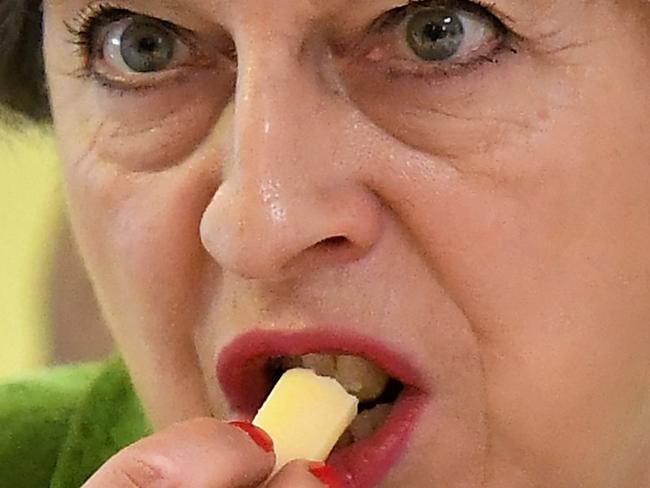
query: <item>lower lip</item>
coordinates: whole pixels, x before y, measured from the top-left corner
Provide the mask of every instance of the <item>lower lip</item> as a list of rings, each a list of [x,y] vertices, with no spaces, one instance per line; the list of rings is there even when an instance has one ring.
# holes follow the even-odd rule
[[[400,355],[369,338],[330,328],[303,332],[286,332],[255,330],[239,337],[221,351],[217,363],[217,378],[228,399],[233,412],[237,418],[251,420],[268,392],[268,386],[271,379],[263,366],[270,356],[298,356],[314,352],[330,354],[346,354],[361,355],[383,367],[389,375],[400,380],[405,387],[396,401],[385,423],[369,438],[332,453],[327,461],[343,475],[346,488],[372,488],[378,485],[398,463],[407,450],[411,435],[429,397],[426,391],[411,385],[422,385],[422,379],[418,371]]]
[[[392,467],[396,466],[407,450],[409,441],[412,433],[425,404],[425,395],[415,389],[407,387],[398,398],[393,407],[386,422],[370,437],[349,446],[333,452],[328,459],[328,463],[340,473],[344,480],[346,488],[372,488],[377,486],[389,473]]]

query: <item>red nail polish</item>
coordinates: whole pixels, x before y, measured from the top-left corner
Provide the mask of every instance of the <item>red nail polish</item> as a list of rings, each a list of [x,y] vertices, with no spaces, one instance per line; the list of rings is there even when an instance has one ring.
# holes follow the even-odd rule
[[[343,484],[341,476],[332,467],[320,462],[314,462],[309,464],[309,472],[326,485],[329,488],[343,488]]]
[[[274,448],[272,439],[266,432],[249,422],[239,421],[234,421],[229,424],[242,430],[248,434],[253,440],[257,444],[266,452],[273,452]]]

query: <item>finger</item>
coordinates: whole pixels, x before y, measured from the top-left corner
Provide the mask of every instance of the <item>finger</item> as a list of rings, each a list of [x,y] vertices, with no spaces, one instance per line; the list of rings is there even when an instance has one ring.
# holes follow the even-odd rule
[[[323,463],[318,462],[298,461],[293,461],[282,468],[269,482],[264,488],[343,488],[343,484],[341,476],[331,467]]]
[[[265,433],[250,426],[245,430],[239,426],[220,422],[214,419],[206,418],[185,422],[171,427],[126,448],[111,459],[85,484],[83,488],[151,488],[155,487],[196,488],[250,488],[259,486],[271,473],[275,460],[270,439]]]

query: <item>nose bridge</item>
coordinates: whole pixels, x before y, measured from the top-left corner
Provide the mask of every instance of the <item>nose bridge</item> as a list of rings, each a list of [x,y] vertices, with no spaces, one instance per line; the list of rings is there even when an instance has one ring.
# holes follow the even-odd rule
[[[270,34],[263,50],[252,40],[248,49],[243,50],[235,104],[235,152],[238,156],[240,170],[250,174],[272,166],[276,173],[281,169],[295,169],[301,159],[303,170],[308,169],[317,154],[326,154],[331,146],[332,128],[326,122],[338,110],[336,100],[325,90],[315,67],[309,66],[301,41],[282,34]]]
[[[234,107],[234,155],[232,180],[225,182],[236,189],[239,216],[249,221],[259,221],[260,225],[272,225],[276,234],[283,227],[292,226],[288,218],[298,219],[297,209],[306,210],[311,206],[323,206],[326,202],[322,200],[323,189],[341,177],[335,173],[332,163],[332,142],[334,132],[325,121],[335,109],[313,80],[309,68],[300,64],[300,42],[282,34],[267,33],[264,50],[253,37],[241,47],[242,61]]]
[[[326,245],[328,259],[337,260],[353,259],[371,247],[379,232],[378,206],[370,192],[355,180],[353,166],[345,164],[345,158],[337,156],[337,134],[346,110],[321,80],[317,68],[306,63],[301,42],[280,33],[266,35],[263,50],[259,39],[244,40],[240,49],[240,69],[232,119],[233,159],[227,163],[223,182],[205,213],[201,230],[204,245],[222,267],[241,275],[259,278],[273,276],[300,256],[324,255],[318,243],[337,242],[336,249]]]

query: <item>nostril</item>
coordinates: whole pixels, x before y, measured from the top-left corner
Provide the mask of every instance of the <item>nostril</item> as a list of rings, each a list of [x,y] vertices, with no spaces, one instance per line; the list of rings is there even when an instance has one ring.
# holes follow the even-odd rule
[[[340,247],[343,245],[347,245],[348,241],[347,237],[343,236],[334,236],[325,239],[319,242],[316,246],[327,248],[331,248]]]
[[[360,246],[345,235],[335,235],[321,240],[312,247],[312,250],[316,251],[315,257],[320,253],[323,256],[328,256],[329,259],[334,259],[341,264],[348,262],[355,261],[363,256],[367,250]]]

